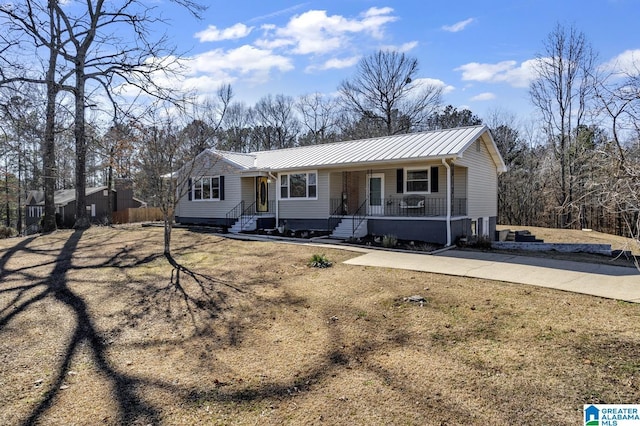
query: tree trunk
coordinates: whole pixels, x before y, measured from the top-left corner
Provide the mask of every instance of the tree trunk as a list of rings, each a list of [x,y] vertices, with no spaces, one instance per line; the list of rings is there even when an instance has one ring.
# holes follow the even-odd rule
[[[8,181],[9,177],[8,167],[6,167],[5,178],[5,186],[6,210],[5,215],[6,213],[6,227],[9,228],[11,224],[10,218],[11,214],[10,203],[9,189],[9,185]],[[7,161],[6,159],[5,157],[5,161]]]
[[[109,154],[109,162],[107,180],[108,193],[107,204],[107,216],[109,224],[113,223],[112,222],[112,214],[114,210],[113,201],[113,194],[112,190],[113,186],[113,165],[114,159],[115,147],[111,146]]]
[[[171,251],[170,247],[171,243],[172,221],[170,220],[169,216],[165,211],[164,218],[164,254],[167,258],[171,258]]]
[[[75,229],[84,229],[90,227],[90,220],[87,213],[86,204],[86,146],[85,123],[85,103],[84,82],[85,78],[84,71],[84,57],[79,54],[77,55],[83,59],[77,61],[75,65],[76,69],[75,104],[74,131],[76,150],[75,184],[76,188],[76,218],[74,226]]]
[[[54,16],[55,0],[49,0],[48,6],[50,25],[51,42],[52,46],[49,50],[49,57],[48,68],[46,77],[47,99],[44,137],[43,156],[43,173],[45,201],[44,216],[42,227],[43,232],[51,232],[56,230],[55,209],[55,205],[54,196],[57,173],[55,161],[55,105],[58,88],[55,79],[56,63],[57,65],[58,43],[54,23]]]
[[[17,208],[17,222],[16,226],[18,234],[21,235],[22,233],[22,172],[21,174],[22,168],[22,158],[21,145],[19,145],[18,156],[18,175]]]

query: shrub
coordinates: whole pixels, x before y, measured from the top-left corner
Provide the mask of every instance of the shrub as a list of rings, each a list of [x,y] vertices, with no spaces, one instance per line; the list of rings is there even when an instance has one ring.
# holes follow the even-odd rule
[[[471,242],[470,240],[469,246],[476,249],[487,250],[491,249],[492,247],[492,241],[486,236],[476,236]]]
[[[323,254],[314,254],[311,258],[308,263],[309,266],[319,268],[327,268],[331,266],[332,266],[332,262],[328,260],[328,258]]]
[[[5,239],[13,236],[17,234],[16,230],[10,227],[2,226],[0,226],[0,239]]]
[[[392,248],[396,246],[398,242],[396,235],[392,235],[388,234],[390,235],[384,235],[382,241],[382,243],[383,247],[388,248]]]

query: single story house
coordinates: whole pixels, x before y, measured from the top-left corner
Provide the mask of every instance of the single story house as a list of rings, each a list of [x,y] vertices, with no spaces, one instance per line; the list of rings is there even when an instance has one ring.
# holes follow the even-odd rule
[[[497,215],[498,175],[507,169],[487,126],[472,126],[359,140],[249,153],[241,153],[206,150],[178,172],[184,183],[176,210],[176,222],[183,224],[205,224],[229,227],[230,232],[283,227],[293,230],[324,230],[342,238],[392,234],[400,239],[431,242],[449,245],[461,236],[482,235],[494,239]]]
[[[105,218],[109,216],[109,195],[111,199],[111,212],[131,208],[144,207],[146,203],[134,197],[132,183],[129,179],[116,179],[115,188],[109,191],[107,186],[92,187],[86,188],[86,207],[90,220],[96,223],[103,222]],[[54,196],[54,201],[56,208],[58,227],[72,227],[75,221],[76,199],[76,189],[64,189],[55,191]],[[40,190],[29,191],[26,202],[26,226],[29,227],[38,224],[44,213],[44,191]]]

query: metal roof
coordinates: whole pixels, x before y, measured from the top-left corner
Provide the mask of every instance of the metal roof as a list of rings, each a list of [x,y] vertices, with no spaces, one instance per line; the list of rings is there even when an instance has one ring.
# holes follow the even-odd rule
[[[70,202],[75,201],[76,197],[75,189],[65,189],[63,190],[56,190],[54,193],[54,204],[58,206],[62,206],[66,205]],[[102,186],[98,187],[90,187],[86,188],[85,193],[88,196],[95,193],[108,188],[107,186]],[[44,205],[44,197],[43,197],[37,201],[35,205]],[[36,197],[38,192],[42,192],[43,195],[45,191],[32,191]]]
[[[215,151],[220,156],[246,170],[256,169],[267,170],[284,170],[364,164],[416,159],[433,159],[459,157],[474,142],[485,133],[488,135],[488,141],[493,145],[490,150],[499,169],[504,168],[504,163],[486,126],[466,127],[365,139],[276,150],[255,152],[250,154],[244,154]]]

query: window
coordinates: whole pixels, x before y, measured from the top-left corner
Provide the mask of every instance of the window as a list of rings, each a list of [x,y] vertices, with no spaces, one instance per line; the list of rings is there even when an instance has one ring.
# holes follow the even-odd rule
[[[36,218],[37,218],[41,217],[44,213],[44,207],[40,206],[29,206],[28,211],[29,209],[29,217]]]
[[[289,176],[287,175],[281,175],[280,180],[281,185],[281,189],[280,194],[281,198],[288,198],[289,190],[288,186]]]
[[[407,169],[405,183],[406,181],[406,193],[418,192],[425,193],[429,192],[429,171],[428,167],[423,169]]]
[[[220,200],[220,177],[203,177],[198,179],[194,179],[192,186],[193,195],[192,199],[201,201],[212,200]]]
[[[291,199],[296,198],[303,199],[301,198],[313,199],[317,198],[317,172],[298,172],[300,173],[282,174],[280,176],[280,198],[284,199],[287,198]]]

